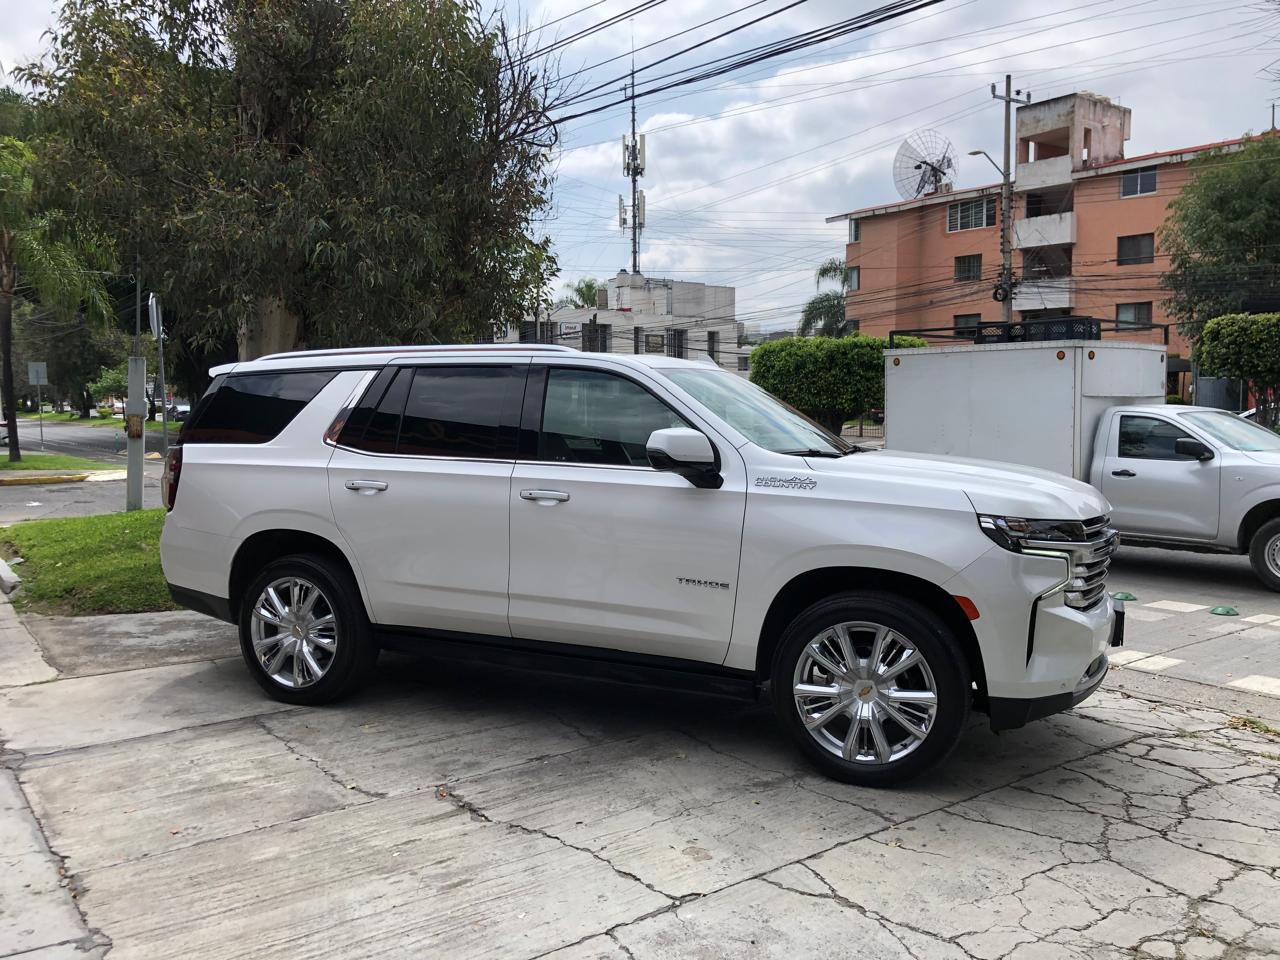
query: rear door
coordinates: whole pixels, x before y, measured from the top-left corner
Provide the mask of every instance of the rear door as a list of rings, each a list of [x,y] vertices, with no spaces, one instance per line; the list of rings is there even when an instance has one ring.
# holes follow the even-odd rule
[[[718,663],[726,656],[732,625],[746,497],[745,471],[740,454],[708,426],[683,413],[651,383],[603,364],[533,366],[525,402],[524,447],[512,478],[510,624],[515,637]],[[681,477],[649,466],[645,445],[652,430],[679,426],[702,430],[717,448],[724,483],[720,489],[698,489]]]
[[[1123,533],[1202,540],[1215,539],[1218,530],[1220,473],[1219,460],[1202,461],[1175,453],[1175,442],[1180,438],[1199,439],[1171,419],[1152,415],[1113,412],[1102,476],[1102,491],[1113,506],[1113,524]]]
[[[381,624],[506,636],[509,547],[509,489],[527,361],[488,363],[445,362],[388,368],[379,374],[346,422],[329,465],[329,490],[336,522],[360,562],[374,619]]]

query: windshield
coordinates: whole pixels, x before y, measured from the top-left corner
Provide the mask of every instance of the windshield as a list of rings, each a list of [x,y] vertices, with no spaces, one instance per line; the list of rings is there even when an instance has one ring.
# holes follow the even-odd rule
[[[815,456],[840,456],[852,451],[852,446],[781,401],[744,379],[728,372],[687,368],[670,368],[659,371],[760,447],[774,452]]]
[[[1235,450],[1245,452],[1280,451],[1280,435],[1264,427],[1227,412],[1197,412],[1182,414],[1186,419],[1224,445]]]

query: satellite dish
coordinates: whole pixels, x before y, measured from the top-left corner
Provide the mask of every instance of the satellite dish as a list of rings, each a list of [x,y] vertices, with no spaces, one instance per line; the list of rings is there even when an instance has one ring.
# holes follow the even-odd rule
[[[923,129],[912,133],[899,147],[894,160],[894,181],[902,197],[907,200],[930,194],[949,190],[955,175],[957,167],[954,147],[945,137],[933,130]]]

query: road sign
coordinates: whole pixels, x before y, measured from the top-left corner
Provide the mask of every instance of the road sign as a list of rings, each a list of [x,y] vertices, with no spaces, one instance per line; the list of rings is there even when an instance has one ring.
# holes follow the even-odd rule
[[[47,363],[42,361],[40,362],[28,362],[28,381],[30,385],[37,386],[48,385],[47,372]]]
[[[160,302],[153,292],[149,295],[148,304],[148,308],[151,331],[155,339],[160,340],[163,332],[162,323],[162,312]]]

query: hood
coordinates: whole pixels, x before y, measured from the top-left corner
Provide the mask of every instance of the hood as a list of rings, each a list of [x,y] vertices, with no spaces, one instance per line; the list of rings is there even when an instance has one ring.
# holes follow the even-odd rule
[[[1280,468],[1280,451],[1250,451],[1244,453],[1245,456],[1262,465]]]
[[[1111,509],[1105,498],[1092,486],[1051,471],[1007,463],[929,454],[876,450],[853,454],[839,459],[813,458],[806,460],[815,472],[846,476],[873,476],[879,480],[899,480],[916,484],[923,482],[936,487],[950,487],[964,492],[978,513],[1052,520],[1088,519],[1109,514]]]

